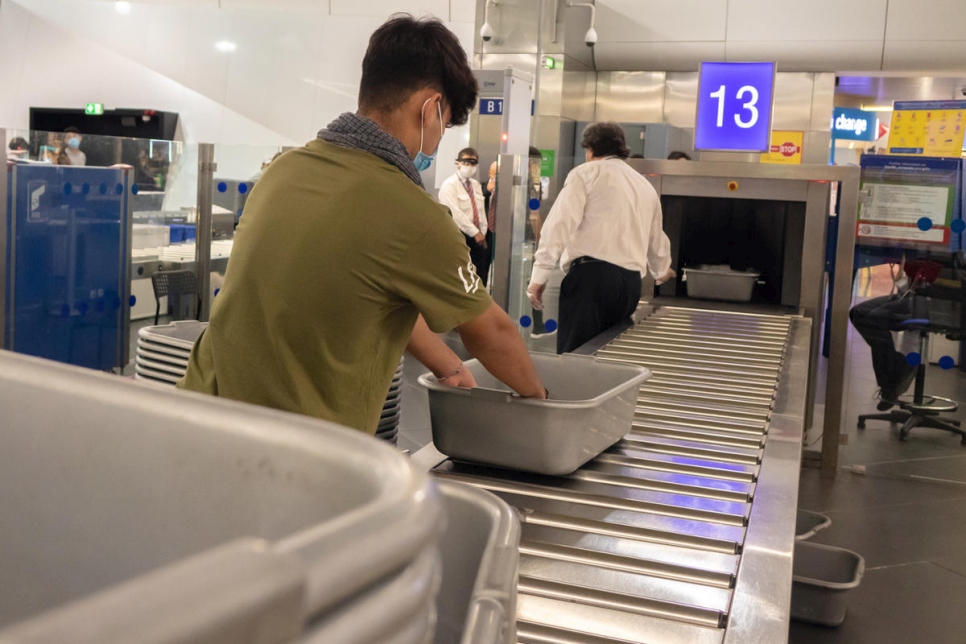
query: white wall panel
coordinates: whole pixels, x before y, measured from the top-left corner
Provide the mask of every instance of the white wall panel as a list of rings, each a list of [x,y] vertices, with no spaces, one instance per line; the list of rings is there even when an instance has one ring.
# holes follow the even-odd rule
[[[697,71],[700,61],[725,60],[725,42],[676,43],[640,43],[600,42],[595,48],[595,57],[598,71]]]
[[[797,41],[781,42],[728,42],[726,60],[733,61],[775,61],[779,71],[800,71],[809,72],[836,71],[845,69],[866,70],[880,69],[882,54],[882,46],[880,41],[810,42]]]
[[[606,34],[607,42],[656,42],[679,41],[724,41],[726,34],[726,0],[597,0],[596,4],[598,8],[597,27],[601,35]]]
[[[966,41],[966,3],[962,0],[890,0],[886,36],[887,42],[904,40],[919,41]],[[960,59],[960,69],[964,62]]]
[[[797,0],[730,0],[728,4],[728,41],[789,41],[882,40],[884,31],[887,0],[811,0],[804,2]]]
[[[177,80],[189,87],[221,103],[226,101],[229,67],[233,53],[220,51],[215,48],[215,43],[225,41],[231,42],[231,27],[232,13],[208,9],[191,11],[186,48],[186,65],[184,77]]]

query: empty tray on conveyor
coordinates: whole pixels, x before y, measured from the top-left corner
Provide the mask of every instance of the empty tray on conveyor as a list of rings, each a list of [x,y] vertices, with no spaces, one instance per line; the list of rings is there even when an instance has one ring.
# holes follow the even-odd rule
[[[419,383],[428,390],[434,443],[439,451],[453,458],[542,474],[561,475],[572,472],[622,438],[631,429],[639,386],[652,374],[647,368],[599,361],[592,356],[531,354],[535,367],[551,395],[551,400],[521,398],[493,376],[476,360],[466,361],[465,366],[474,376],[479,386],[473,390],[440,385],[430,372],[419,377]]]

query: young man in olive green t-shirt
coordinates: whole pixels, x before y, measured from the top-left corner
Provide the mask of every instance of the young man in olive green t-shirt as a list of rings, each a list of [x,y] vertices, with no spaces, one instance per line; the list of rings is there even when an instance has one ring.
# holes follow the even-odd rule
[[[463,238],[447,211],[424,192],[416,166],[427,166],[427,151],[437,149],[445,124],[463,124],[476,99],[476,84],[457,39],[440,22],[402,17],[392,19],[374,33],[364,60],[358,114],[344,114],[304,147],[281,156],[266,171],[249,198],[239,226],[224,285],[213,305],[210,325],[196,345],[181,387],[330,420],[373,433],[399,359],[406,347],[447,385],[474,386],[473,378],[435,333],[457,327],[468,349],[494,374],[524,396],[543,397],[546,393],[516,329],[505,313],[490,300],[475,271]]]

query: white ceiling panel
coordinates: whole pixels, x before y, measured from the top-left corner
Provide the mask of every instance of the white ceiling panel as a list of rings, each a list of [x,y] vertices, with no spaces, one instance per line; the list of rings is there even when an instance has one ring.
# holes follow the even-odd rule
[[[885,51],[882,70],[893,71],[966,71],[966,41],[962,40],[954,41],[943,41],[927,40],[925,41],[887,41],[885,45]]]
[[[887,0],[810,0],[806,2],[799,0],[729,0],[727,21],[728,25],[727,37],[729,42],[740,41],[838,41],[882,40],[884,32]]]
[[[331,9],[332,15],[354,16],[365,16],[383,19],[387,18],[393,14],[401,12],[409,13],[417,16],[427,14],[447,20],[449,16],[449,0],[331,0]]]
[[[726,34],[726,0],[649,0],[645,2],[640,0],[597,0],[597,26],[601,41],[633,42],[702,41],[724,41]]]
[[[601,42],[596,45],[594,53],[597,71],[696,71],[701,61],[724,60],[725,52],[725,42],[626,43],[618,42]]]
[[[800,72],[833,71],[847,69],[867,71],[878,70],[881,64],[882,52],[882,41],[864,41],[814,42],[800,41],[778,42],[771,41],[755,42],[728,42],[727,47],[727,61],[775,61],[779,71]]]
[[[908,40],[921,41],[966,40],[966,3],[962,0],[890,0],[889,5],[886,40]]]

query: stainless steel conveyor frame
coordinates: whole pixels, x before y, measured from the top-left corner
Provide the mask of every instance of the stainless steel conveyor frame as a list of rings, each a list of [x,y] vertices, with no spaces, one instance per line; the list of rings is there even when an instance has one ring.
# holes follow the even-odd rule
[[[652,642],[725,644],[786,641],[789,621],[795,520],[808,373],[811,321],[804,317],[720,312],[668,306],[657,310],[598,349],[598,358],[641,364],[653,370],[655,376],[641,387],[633,429],[621,442],[567,477],[539,476],[446,460],[430,445],[413,457],[443,478],[462,481],[493,492],[518,509],[523,526],[518,605],[518,641],[527,644],[559,644],[573,642]]]

